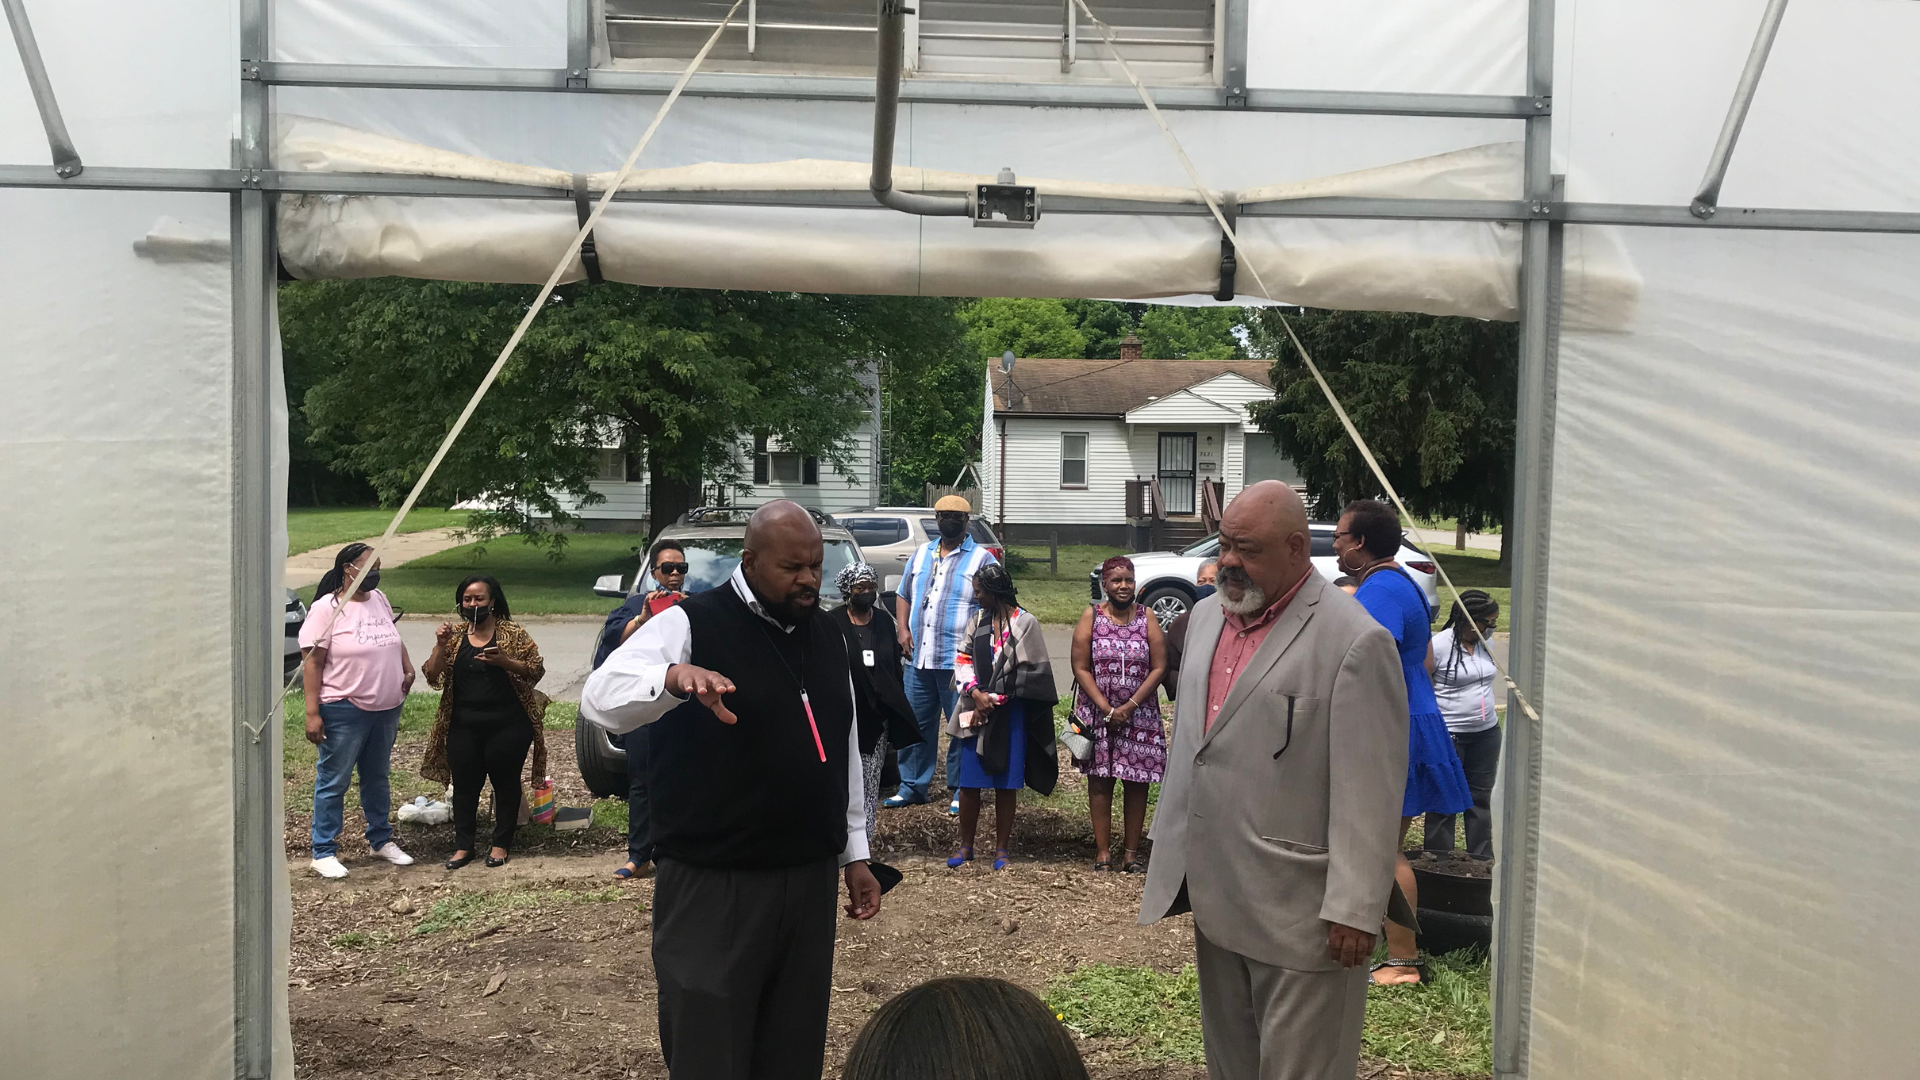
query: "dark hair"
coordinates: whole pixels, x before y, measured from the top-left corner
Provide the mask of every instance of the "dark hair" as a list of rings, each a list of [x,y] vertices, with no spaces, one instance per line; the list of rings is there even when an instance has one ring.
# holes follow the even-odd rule
[[[974,575],[974,581],[991,596],[1002,604],[1010,606],[1017,604],[1017,589],[1005,567],[995,561],[984,566]]]
[[[1449,680],[1453,677],[1463,656],[1459,635],[1460,628],[1471,626],[1478,632],[1481,625],[1498,622],[1499,603],[1483,590],[1471,589],[1460,592],[1458,602],[1452,608],[1441,632],[1454,631],[1453,643],[1446,660],[1437,664],[1437,671],[1445,671]]]
[[[313,603],[317,604],[321,597],[336,593],[348,584],[349,578],[347,569],[353,562],[370,549],[370,545],[358,542],[346,544],[336,555],[333,568],[324,574],[315,588]]]
[[[1087,1080],[1088,1073],[1070,1035],[1048,1007],[1029,991],[998,978],[952,977],[931,980],[895,996],[874,1013],[848,1052],[841,1080]]]
[[[1343,587],[1352,586],[1357,588],[1361,583],[1350,575],[1343,574],[1332,581],[1332,584],[1336,587]]]
[[[1342,517],[1352,515],[1347,531],[1358,539],[1363,549],[1376,559],[1391,559],[1399,550],[1403,541],[1403,530],[1395,511],[1387,504],[1378,500],[1367,499],[1350,502],[1343,510]]]
[[[669,538],[656,541],[649,549],[646,558],[646,568],[650,571],[657,563],[662,552],[668,550],[672,550],[680,552],[684,558],[686,550],[680,541]]]
[[[462,606],[465,590],[474,583],[484,583],[488,587],[492,601],[491,609],[494,617],[499,620],[511,620],[510,609],[502,587],[493,576],[484,574],[472,574],[461,581],[454,591],[454,596],[456,607]]]

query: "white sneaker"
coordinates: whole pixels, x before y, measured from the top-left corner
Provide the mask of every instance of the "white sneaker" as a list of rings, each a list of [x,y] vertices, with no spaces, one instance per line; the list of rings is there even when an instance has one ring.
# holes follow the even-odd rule
[[[340,879],[348,876],[348,870],[335,855],[312,860],[312,869],[322,877],[330,879]]]
[[[413,865],[414,859],[398,847],[396,843],[389,841],[381,847],[373,851],[374,855],[395,865]]]

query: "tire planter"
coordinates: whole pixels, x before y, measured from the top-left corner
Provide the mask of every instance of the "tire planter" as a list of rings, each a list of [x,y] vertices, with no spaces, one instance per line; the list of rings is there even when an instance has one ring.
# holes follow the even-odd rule
[[[1421,926],[1421,945],[1433,955],[1470,947],[1489,948],[1492,940],[1492,880],[1489,861],[1477,859],[1462,852],[1439,853],[1417,850],[1405,852],[1413,868],[1418,894],[1418,916]]]

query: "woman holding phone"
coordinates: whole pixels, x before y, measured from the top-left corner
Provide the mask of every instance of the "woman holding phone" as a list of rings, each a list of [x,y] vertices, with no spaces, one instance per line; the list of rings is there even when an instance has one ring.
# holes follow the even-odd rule
[[[444,623],[437,629],[435,650],[423,667],[429,685],[442,691],[441,702],[421,769],[423,777],[453,786],[452,805],[457,848],[445,865],[455,870],[472,861],[476,848],[477,812],[481,787],[491,780],[495,797],[492,845],[485,864],[494,868],[507,863],[522,800],[521,771],[532,749],[534,777],[546,776],[547,758],[543,727],[547,697],[534,688],[544,673],[543,659],[531,637],[510,619],[509,604],[499,583],[488,575],[471,575],[454,590],[461,621]]]

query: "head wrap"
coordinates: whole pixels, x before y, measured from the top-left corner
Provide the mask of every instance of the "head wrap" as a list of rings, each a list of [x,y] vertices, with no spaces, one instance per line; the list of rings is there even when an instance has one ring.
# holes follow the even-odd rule
[[[975,574],[974,581],[983,590],[1002,604],[1013,605],[1017,604],[1017,590],[1008,572],[1003,565],[996,562],[985,565]]]
[[[948,511],[964,513],[971,513],[971,507],[968,501],[963,497],[950,494],[940,498],[934,505],[934,510],[939,513]]]
[[[1135,571],[1134,565],[1128,556],[1116,555],[1105,560],[1101,565],[1099,572],[1099,578],[1103,581],[1109,572],[1116,568],[1124,568],[1130,573]]]
[[[844,595],[850,594],[855,586],[864,582],[879,583],[876,569],[866,562],[856,562],[839,571],[835,579],[836,588]]]

